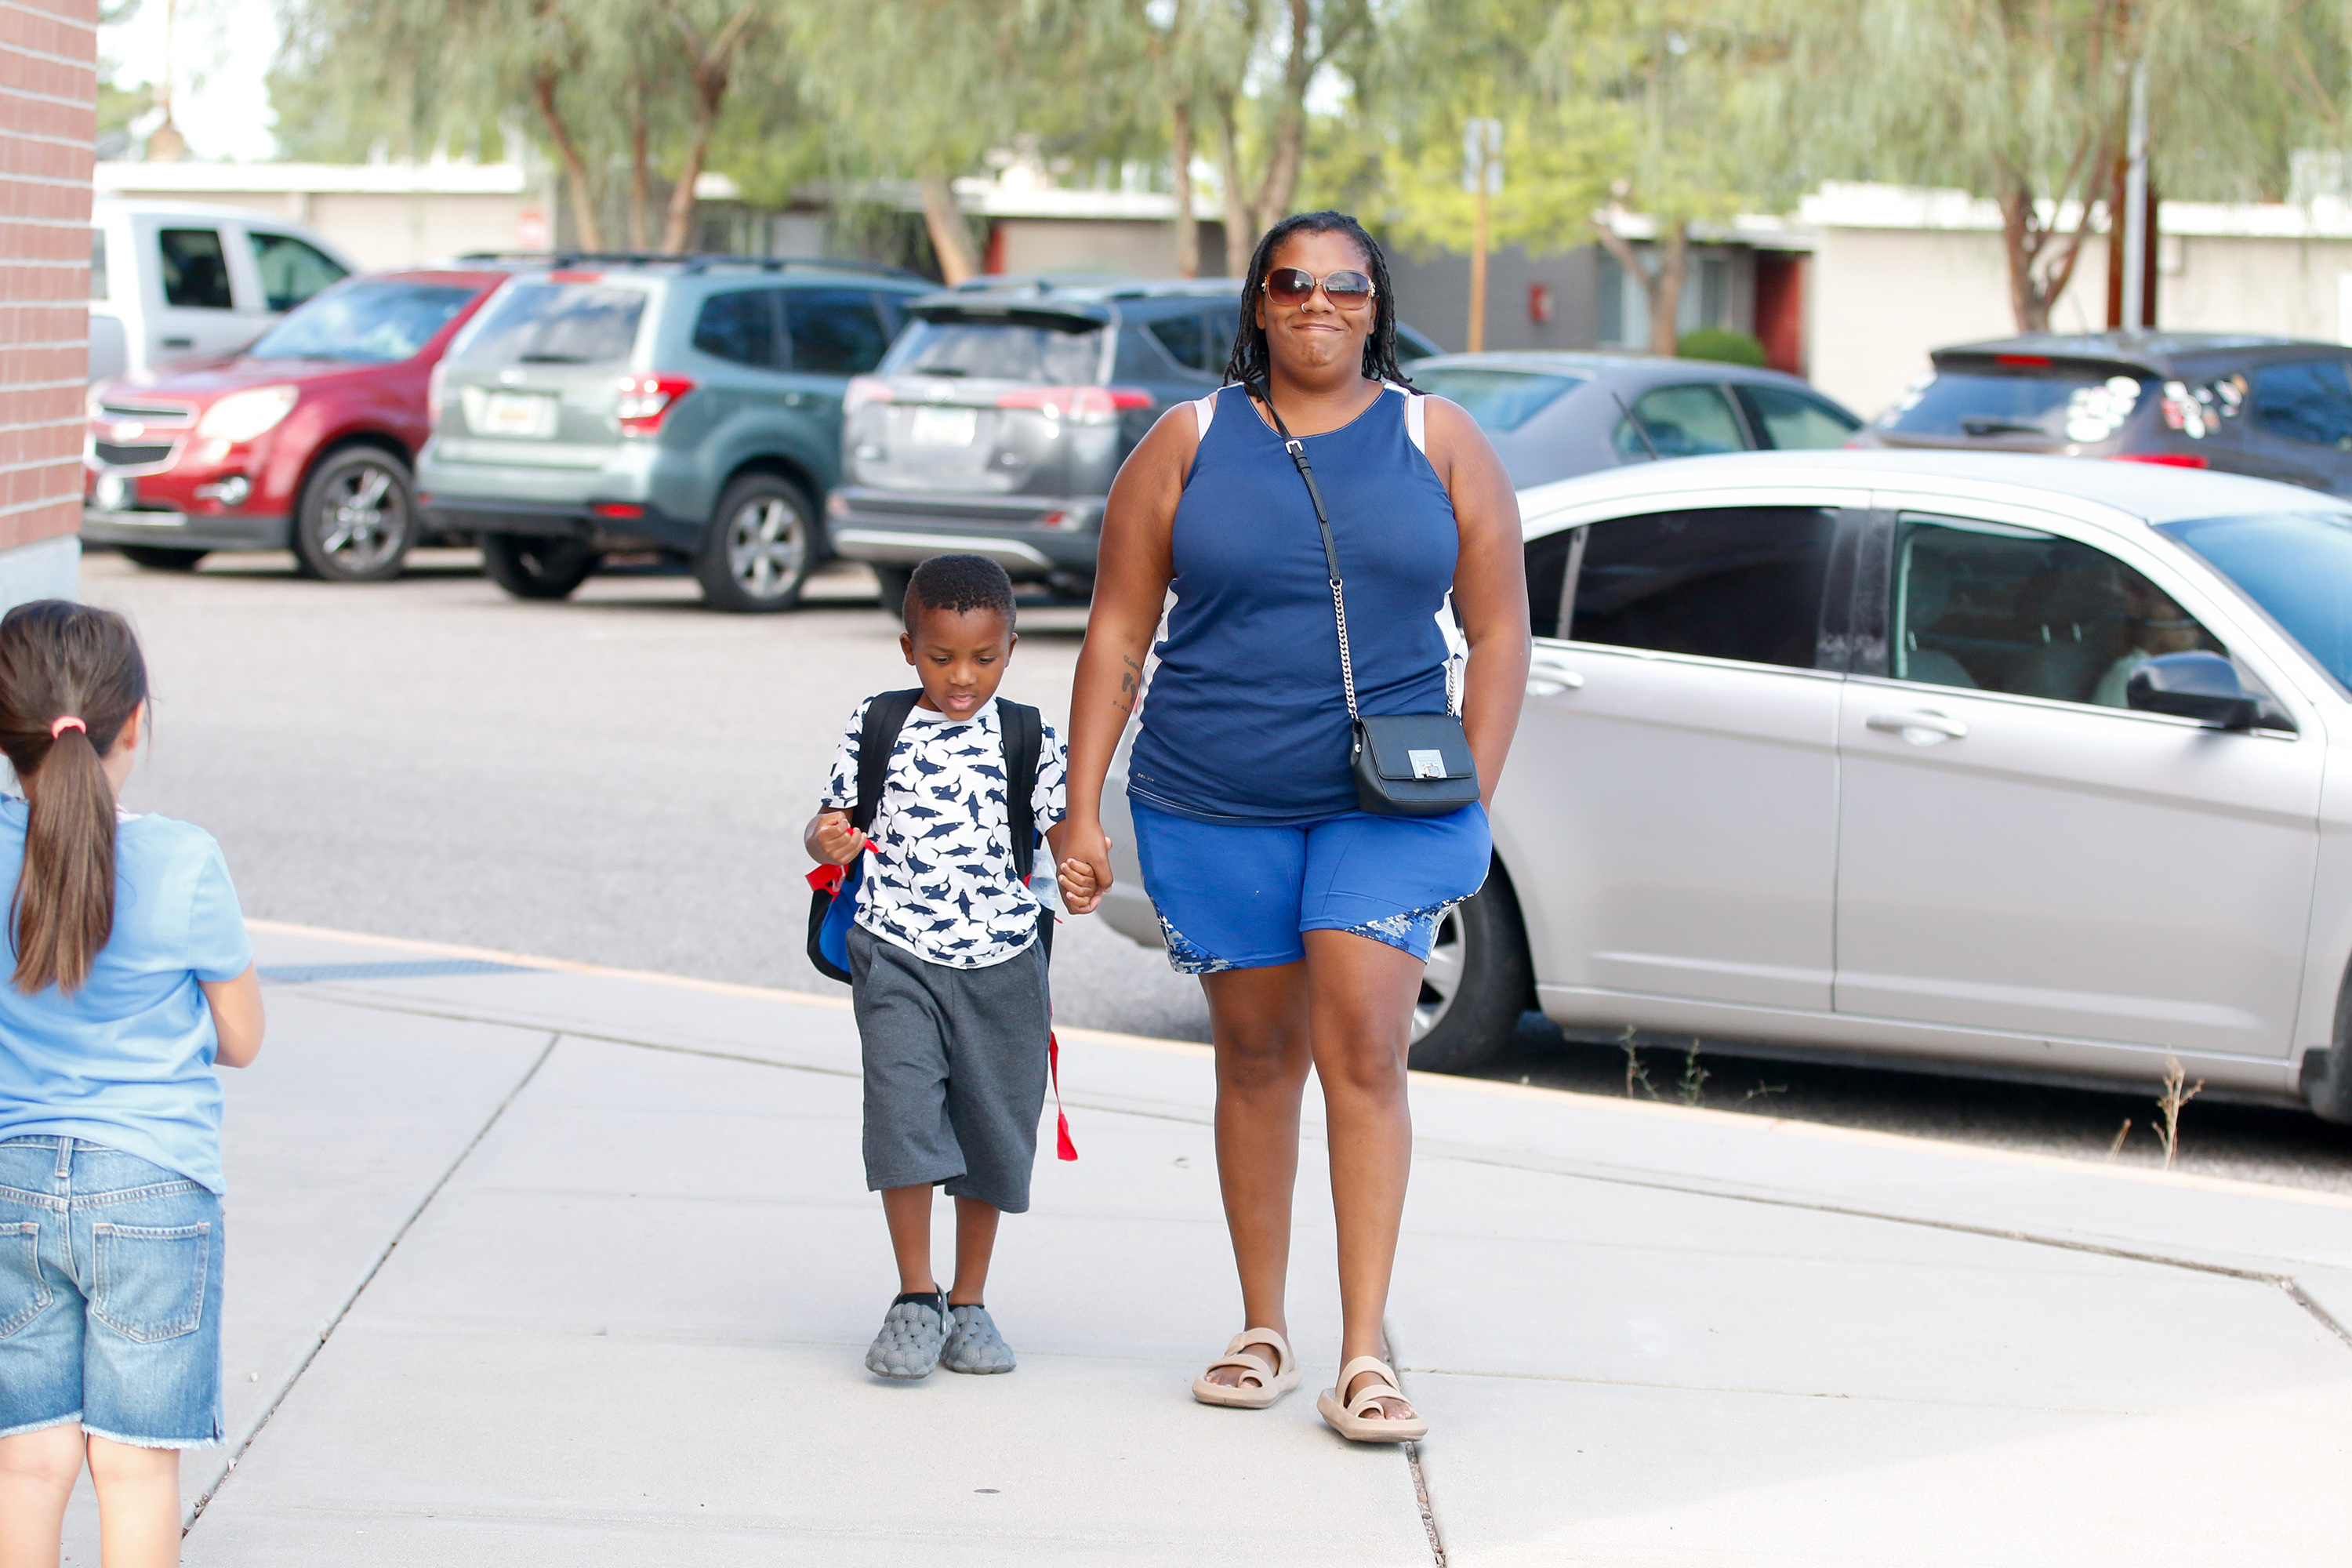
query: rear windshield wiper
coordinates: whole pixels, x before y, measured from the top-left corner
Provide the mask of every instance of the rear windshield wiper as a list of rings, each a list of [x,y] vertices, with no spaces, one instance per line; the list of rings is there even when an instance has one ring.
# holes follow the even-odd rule
[[[577,364],[591,363],[583,357],[573,355],[537,353],[525,353],[518,356],[519,363],[530,363]]]
[[[967,370],[961,368],[940,366],[922,366],[916,368],[915,374],[936,376],[950,377],[968,377],[970,374]]]
[[[1964,417],[1959,424],[1964,434],[1975,437],[2014,434],[2048,437],[2050,432],[2039,426],[1990,417]]]

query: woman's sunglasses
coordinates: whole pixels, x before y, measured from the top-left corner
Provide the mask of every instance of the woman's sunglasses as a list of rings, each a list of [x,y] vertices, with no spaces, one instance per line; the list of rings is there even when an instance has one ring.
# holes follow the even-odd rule
[[[1319,286],[1333,306],[1344,310],[1360,309],[1372,299],[1376,290],[1372,279],[1362,272],[1350,269],[1337,270],[1319,279],[1301,268],[1279,268],[1269,270],[1264,286],[1267,297],[1274,304],[1288,308],[1305,304]]]

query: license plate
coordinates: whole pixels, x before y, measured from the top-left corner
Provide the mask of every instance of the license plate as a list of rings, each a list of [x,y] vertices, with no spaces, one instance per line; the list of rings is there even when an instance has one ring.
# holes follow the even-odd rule
[[[910,429],[910,440],[919,445],[947,447],[970,447],[976,437],[978,410],[969,407],[924,405],[915,408]]]
[[[556,433],[556,405],[554,398],[536,394],[493,392],[483,401],[483,434],[511,437],[549,438]]]

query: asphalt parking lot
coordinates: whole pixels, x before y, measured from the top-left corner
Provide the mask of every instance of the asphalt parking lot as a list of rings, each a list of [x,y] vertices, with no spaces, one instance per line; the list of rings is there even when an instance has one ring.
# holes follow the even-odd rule
[[[910,679],[862,567],[832,568],[798,613],[750,618],[704,612],[690,577],[646,573],[599,575],[564,604],[514,602],[478,574],[470,551],[418,553],[405,579],[375,588],[330,585],[294,577],[289,556],[211,557],[195,574],[145,573],[104,552],[84,559],[84,595],[130,615],[147,647],[157,702],[154,746],[125,803],[200,822],[221,839],[251,916],[793,989],[828,990],[802,952],[806,902],[800,835],[855,701]],[[2101,1093],[1703,1053],[1692,1063],[1680,1041],[1641,1050],[1646,1089],[1612,1041],[1571,1042],[1532,1016],[1488,1076],[1597,1093],[1645,1093],[1734,1110],[2131,1163],[2156,1162],[2154,1082],[2141,1094]],[[1206,1039],[1206,1015],[1196,984],[1095,921],[1071,920],[1057,936],[1054,990],[1062,1022],[1150,1036]],[[2192,1171],[2352,1191],[2352,1132],[2292,1111],[2193,1101],[2182,1116],[2179,1164]],[[1085,616],[1081,608],[1028,606],[1004,690],[1062,721]]]

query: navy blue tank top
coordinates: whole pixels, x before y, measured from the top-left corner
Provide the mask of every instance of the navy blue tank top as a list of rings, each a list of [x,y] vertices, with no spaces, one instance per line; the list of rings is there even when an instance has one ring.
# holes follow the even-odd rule
[[[1173,520],[1173,606],[1169,610],[1129,764],[1130,796],[1148,805],[1199,821],[1267,826],[1313,821],[1355,809],[1348,718],[1331,595],[1315,511],[1292,458],[1241,387],[1229,385],[1200,404],[1208,419]],[[1328,512],[1344,583],[1359,707],[1365,714],[1435,713],[1448,708],[1449,606],[1460,537],[1449,495],[1420,447],[1419,401],[1392,384],[1348,426],[1303,438]]]

